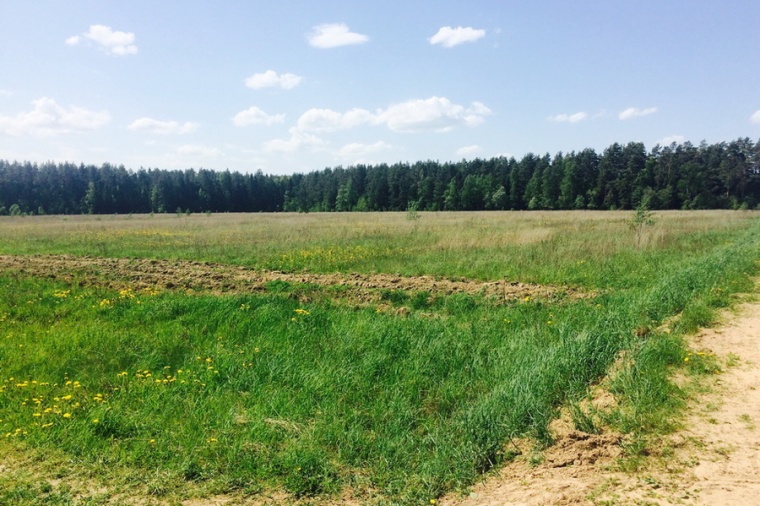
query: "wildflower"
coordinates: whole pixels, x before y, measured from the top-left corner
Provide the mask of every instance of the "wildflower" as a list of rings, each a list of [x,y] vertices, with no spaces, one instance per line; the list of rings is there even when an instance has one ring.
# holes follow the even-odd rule
[[[93,425],[94,424],[98,424],[100,421],[100,420],[96,418],[92,420]]]
[[[214,443],[218,442],[217,438],[212,437],[212,438],[207,439],[207,442],[210,443]]]
[[[68,419],[72,417],[71,413],[70,413],[66,412],[68,413],[64,413],[63,412],[62,417]]]
[[[310,314],[309,311],[302,309],[299,308],[294,310],[295,313],[301,315],[308,315]]]

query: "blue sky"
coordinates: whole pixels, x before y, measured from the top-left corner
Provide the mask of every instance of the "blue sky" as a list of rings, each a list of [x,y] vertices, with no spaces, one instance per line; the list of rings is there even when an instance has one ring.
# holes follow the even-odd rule
[[[576,151],[589,147],[601,150],[615,142],[643,141],[648,149],[658,143],[730,141],[739,137],[760,138],[760,6],[756,0],[530,1],[271,1],[106,1],[0,0],[0,159],[122,164],[129,168],[209,169],[286,174],[351,164],[427,160],[440,161]]]

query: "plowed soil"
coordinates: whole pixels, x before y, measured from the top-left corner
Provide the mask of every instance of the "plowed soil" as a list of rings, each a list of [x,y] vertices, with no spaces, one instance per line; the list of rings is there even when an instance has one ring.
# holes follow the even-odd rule
[[[426,276],[407,277],[387,274],[293,273],[249,269],[244,267],[210,263],[174,260],[104,258],[55,255],[11,256],[0,254],[0,272],[13,272],[86,285],[102,285],[114,288],[185,290],[212,293],[249,293],[266,291],[270,283],[279,281],[295,284],[342,288],[341,296],[354,301],[367,302],[380,299],[382,292],[390,290],[402,290],[406,292],[427,292],[433,296],[448,295],[458,293],[477,295],[509,301],[529,298],[556,299],[565,297],[582,298],[592,294],[568,288],[505,281],[489,282],[461,279],[456,280]]]

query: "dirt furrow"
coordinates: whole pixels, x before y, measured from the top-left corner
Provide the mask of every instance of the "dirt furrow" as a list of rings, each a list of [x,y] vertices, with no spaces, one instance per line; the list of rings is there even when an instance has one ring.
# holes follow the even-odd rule
[[[245,267],[212,263],[176,260],[82,257],[66,255],[0,255],[0,272],[13,273],[79,283],[83,285],[105,285],[116,288],[128,286],[134,289],[151,288],[219,293],[249,293],[271,289],[274,281],[323,287],[342,287],[346,297],[365,301],[379,298],[384,291],[425,292],[435,296],[459,293],[484,296],[508,301],[528,298],[552,299],[589,297],[593,294],[570,288],[506,281],[485,282],[465,279],[450,279],[427,276],[404,276],[388,274],[296,273],[250,269]]]

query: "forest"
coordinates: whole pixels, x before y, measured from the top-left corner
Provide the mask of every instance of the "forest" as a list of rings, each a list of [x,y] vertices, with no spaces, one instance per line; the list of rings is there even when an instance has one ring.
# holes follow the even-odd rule
[[[760,209],[760,142],[742,138],[729,142],[655,146],[648,153],[643,143],[613,144],[599,154],[593,149],[540,156],[530,153],[519,159],[502,157],[451,162],[426,161],[327,168],[305,174],[272,175],[200,169],[168,170],[153,168],[132,170],[106,163],[101,166],[67,163],[37,163],[0,160],[0,215],[61,214],[123,214],[136,213],[398,211],[631,209],[643,206],[652,209]]]

